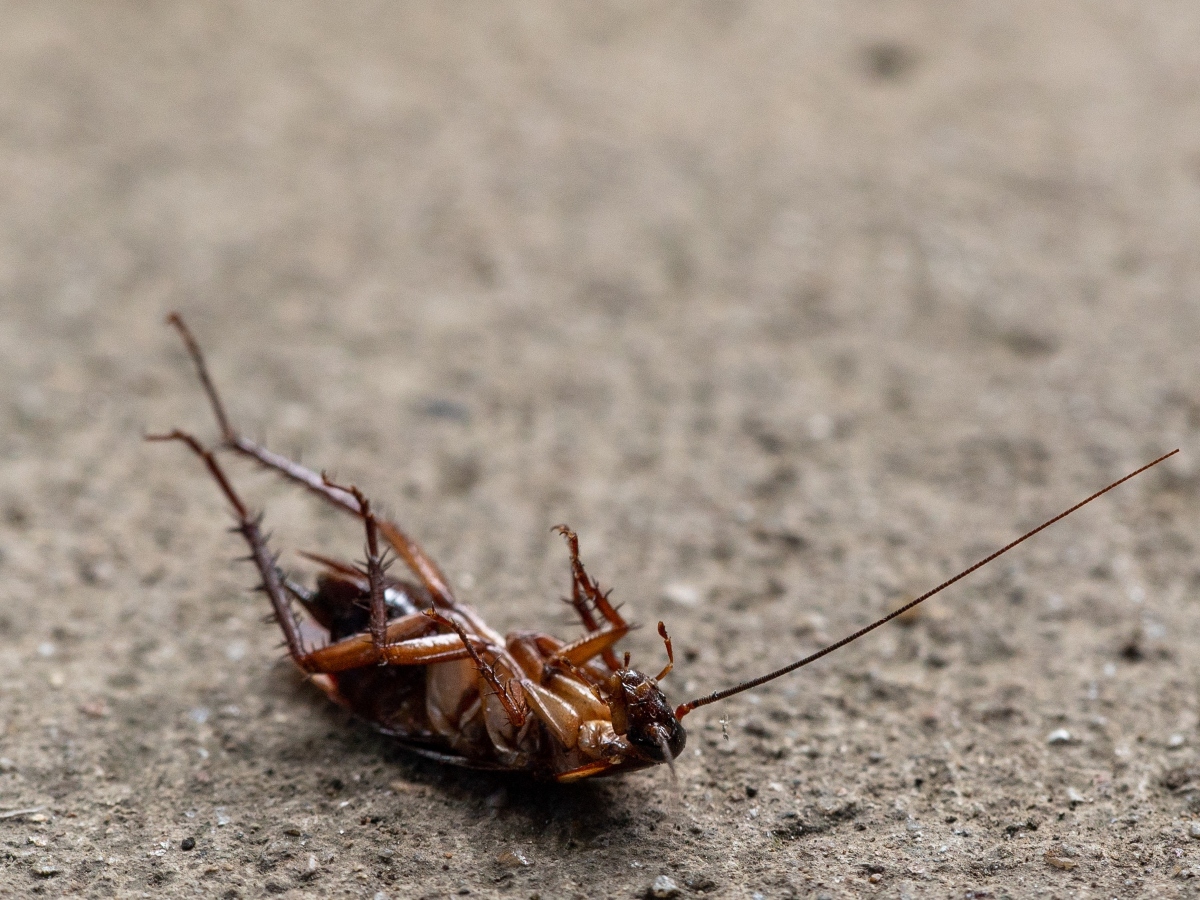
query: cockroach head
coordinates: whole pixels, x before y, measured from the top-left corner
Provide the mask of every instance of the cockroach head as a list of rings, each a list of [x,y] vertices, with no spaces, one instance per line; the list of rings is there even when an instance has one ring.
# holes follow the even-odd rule
[[[671,762],[681,754],[686,744],[686,733],[654,679],[629,668],[620,668],[612,675],[606,687],[607,701],[610,708],[614,731],[625,736],[631,746],[651,763]]]

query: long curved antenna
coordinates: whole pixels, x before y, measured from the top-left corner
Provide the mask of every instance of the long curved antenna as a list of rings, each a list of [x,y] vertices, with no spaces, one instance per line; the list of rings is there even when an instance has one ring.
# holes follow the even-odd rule
[[[977,562],[948,580],[882,618],[852,634],[800,660],[769,673],[734,686],[681,704],[675,711],[676,718],[680,719],[693,710],[759,686],[807,665],[852,642],[901,615],[977,570],[1043,530],[1120,485],[1160,463],[1179,452],[1177,448],[1114,482]]]
[[[177,330],[194,364],[203,389],[208,398],[224,440],[230,443],[236,442],[237,435],[231,426],[226,411],[214,384],[211,379],[202,350],[179,313],[171,312],[165,321]]]

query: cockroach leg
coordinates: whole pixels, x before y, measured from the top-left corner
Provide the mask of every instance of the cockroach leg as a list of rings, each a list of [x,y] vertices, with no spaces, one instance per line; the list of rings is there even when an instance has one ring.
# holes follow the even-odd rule
[[[543,680],[552,679],[553,673],[560,672],[567,673],[589,688],[590,692],[599,697],[597,686],[601,681],[595,672],[573,663],[568,659],[556,655],[546,659]]]
[[[574,583],[582,592],[584,596],[609,623],[617,627],[623,627],[627,624],[616,609],[609,603],[607,594],[600,591],[598,585],[586,572],[581,560],[578,536],[568,525],[557,525],[553,530],[564,536],[568,544]],[[592,624],[591,629],[595,630],[598,626]],[[591,618],[589,610],[588,618]]]
[[[567,749],[574,749],[578,742],[579,729],[583,721],[579,711],[563,697],[526,679],[521,679],[520,684],[525,700],[531,711],[555,736]]]
[[[588,599],[580,579],[577,575],[573,558],[572,563],[572,596],[568,602],[574,607],[585,628],[589,632],[597,631],[600,627],[588,603]],[[554,530],[562,533],[566,533],[566,526],[557,526]],[[574,551],[577,555],[578,543],[575,537],[574,546]],[[582,571],[581,564],[578,570]],[[572,538],[568,538],[569,543]]]
[[[621,628],[611,627],[587,635],[561,648],[555,655],[554,659],[561,659],[575,666],[581,666],[598,655],[603,657],[614,652],[612,648],[630,631],[630,626],[624,624]]]
[[[386,642],[387,608],[384,590],[384,576],[385,564],[378,550],[378,543],[374,517],[368,514],[366,518],[367,536],[367,573],[370,590],[370,628],[375,645],[382,648]]]
[[[547,671],[548,658],[538,645],[536,634],[531,632],[519,632],[506,635],[505,648],[509,658],[515,663],[521,674],[537,681],[543,680]]]
[[[546,646],[548,636],[527,632],[508,635],[506,641],[506,650],[525,678],[540,687],[544,686],[561,697],[578,706],[586,707],[593,713],[592,718],[604,718],[607,707],[598,688],[599,681],[594,674],[560,655],[564,645]]]
[[[181,441],[201,458],[232,506],[238,521],[237,529],[249,544],[252,559],[259,571],[263,589],[271,602],[277,622],[283,632],[289,652],[295,662],[306,671],[318,671],[311,667],[300,637],[299,626],[293,614],[276,561],[268,549],[260,527],[261,518],[252,517],[217,462],[212,452],[206,448],[193,436],[177,429],[169,433],[146,436],[149,441]]]
[[[588,681],[581,679],[579,669],[566,660],[553,656],[547,658],[537,645],[536,634],[511,634],[506,641],[507,656],[517,664],[516,677],[526,704],[536,717],[551,730],[563,746],[572,749],[577,746],[580,726],[587,719],[606,719],[608,712],[607,706]],[[562,673],[569,673],[573,678]]]
[[[267,594],[293,660],[303,670],[310,673],[332,673],[378,663],[397,665],[425,665],[462,659],[472,654],[474,644],[484,644],[476,637],[465,643],[455,635],[425,635],[429,628],[428,618],[419,613],[388,622],[380,645],[373,634],[357,635],[308,653],[304,650],[299,628],[288,599],[289,594],[305,601],[311,601],[311,594],[286,582],[266,544],[259,520],[251,516],[212,453],[190,434],[177,430],[166,434],[146,436],[151,441],[181,441],[202,459],[233,508],[238,521],[238,529],[250,546],[252,559],[259,570],[263,592]]]
[[[310,590],[287,576],[283,576],[280,581],[284,589],[290,596],[301,604],[309,615],[316,618],[316,593]]]
[[[357,585],[364,591],[369,591],[369,584],[363,577],[362,572],[356,567],[323,555],[307,551],[298,551],[299,556],[319,564],[327,570]]]
[[[383,664],[395,666],[422,666],[467,659],[476,645],[483,646],[476,638],[466,645],[455,634],[427,634],[431,622],[423,613],[416,613],[390,621],[385,644],[382,648],[376,646],[370,633],[358,634],[314,651],[306,659],[321,672],[334,673]]]
[[[613,628],[628,631],[628,625],[608,600],[607,595],[601,592],[597,584],[588,576],[581,561],[577,534],[565,524],[556,526],[553,530],[565,537],[568,544],[573,580],[572,602],[588,631],[594,632],[601,629],[592,613],[593,606]],[[602,657],[609,668],[618,668],[617,657],[609,645],[602,653]]]
[[[367,577],[370,601],[370,631],[375,647],[381,649],[387,644],[387,607],[384,590],[385,564],[379,551],[377,521],[371,509],[369,501],[356,486],[352,485],[343,487],[334,483],[323,472],[322,477],[326,485],[352,494],[357,501],[366,530],[366,564],[364,573]],[[386,666],[387,660],[382,655],[378,664]]]
[[[450,609],[457,609],[458,605],[446,577],[437,565],[416,542],[411,539],[397,524],[385,519],[377,519],[377,525],[384,538],[393,548],[409,568],[419,578],[435,605]]]
[[[673,648],[672,642],[670,637],[663,622],[659,621],[657,630],[664,642],[666,654],[668,658],[668,662],[661,672],[656,676],[655,681],[661,681],[668,674],[672,671],[674,663]]]
[[[614,763],[604,760],[597,760],[553,776],[558,783],[571,783],[592,777],[603,775],[610,772],[616,767]]]
[[[493,690],[503,707],[513,728],[520,728],[526,721],[526,712],[519,707],[517,699],[511,695],[505,685],[501,683],[494,663],[487,664],[473,645],[479,641],[473,641],[461,624],[451,617],[434,610],[426,610],[423,615],[436,622],[453,630],[461,641],[479,674]]]
[[[281,584],[288,593],[308,609],[312,607],[315,599],[315,593],[289,577],[284,576],[281,580]]]
[[[172,313],[167,320],[179,333],[192,360],[221,432],[224,446],[250,458],[308,489],[326,501],[356,516],[363,516],[363,510],[354,494],[337,486],[327,484],[322,475],[243,436],[233,429],[211,376],[199,345],[178,313]],[[453,610],[457,605],[448,581],[435,562],[396,524],[384,519],[376,519],[378,530],[428,590],[435,605]]]

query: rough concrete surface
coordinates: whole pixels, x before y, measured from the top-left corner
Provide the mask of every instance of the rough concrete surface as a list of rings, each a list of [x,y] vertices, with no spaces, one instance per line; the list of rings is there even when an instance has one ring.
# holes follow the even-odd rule
[[[1200,566],[1196,559],[1200,413],[1200,7],[1192,2],[827,2],[293,3],[3,2],[0,18],[0,894],[87,897],[640,897],[651,891],[678,897],[1185,897],[1200,893]],[[165,312],[187,313],[245,431],[363,487],[426,544],[470,602],[498,626],[578,634],[562,603],[569,579],[557,522],[577,528],[589,569],[638,622],[667,621],[681,659],[666,688],[678,701],[778,666],[860,626],[1138,464],[1178,445],[1183,453],[936,598],[911,623],[891,625],[790,678],[693,714],[675,783],[665,768],[575,787],[546,786],[417,760],[329,704],[286,663],[221,496],[184,449],[141,443],[143,431],[183,425],[212,440],[216,429]],[[242,462],[228,461],[237,484],[265,515],[288,570],[312,577],[298,549],[361,557],[360,527]],[[652,626],[627,640],[636,665],[657,672],[664,653]]]

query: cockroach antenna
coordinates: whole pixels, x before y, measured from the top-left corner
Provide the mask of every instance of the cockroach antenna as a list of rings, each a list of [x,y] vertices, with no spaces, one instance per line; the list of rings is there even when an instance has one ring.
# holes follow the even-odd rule
[[[769,673],[679,705],[675,711],[676,720],[681,719],[691,711],[757,687],[810,664],[895,619],[1011,550],[1025,541],[1127,481],[1155,466],[1179,452],[1177,448],[1117,480],[987,556],[915,599],[850,635],[808,656]]]

